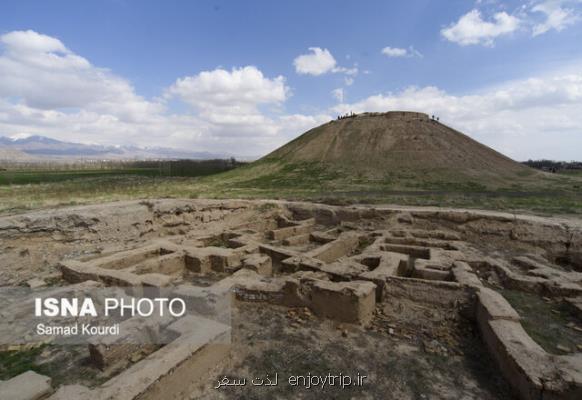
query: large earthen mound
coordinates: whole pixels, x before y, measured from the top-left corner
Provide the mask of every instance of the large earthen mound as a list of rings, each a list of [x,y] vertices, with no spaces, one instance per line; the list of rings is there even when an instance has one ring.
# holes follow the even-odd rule
[[[528,168],[457,131],[430,118],[426,114],[411,112],[389,112],[385,113],[367,113],[331,122],[310,130],[296,139],[268,155],[266,159],[282,159],[289,162],[312,161],[339,164],[347,163],[359,170],[410,169],[422,170],[429,169],[444,169],[459,172],[487,175],[514,175],[528,170]]]
[[[482,190],[516,187],[516,185],[527,185],[543,174],[527,167],[474,140],[468,136],[433,119],[423,113],[395,111],[383,113],[364,113],[326,123],[307,132],[247,167],[230,174],[238,180],[248,180],[255,187],[308,186],[314,182],[318,185],[334,182],[336,187],[346,189],[346,184],[381,185],[384,189],[463,190],[469,189]]]

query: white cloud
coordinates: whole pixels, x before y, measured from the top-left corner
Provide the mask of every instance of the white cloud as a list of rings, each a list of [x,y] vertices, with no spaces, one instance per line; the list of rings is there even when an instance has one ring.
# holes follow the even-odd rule
[[[318,76],[332,71],[336,66],[336,61],[332,54],[326,49],[322,49],[318,47],[310,47],[309,49],[310,53],[301,55],[295,58],[293,64],[294,62],[295,69],[298,74],[306,74]]]
[[[306,74],[316,76],[322,75],[328,73],[341,73],[352,77],[357,75],[359,71],[357,65],[351,68],[338,66],[336,60],[328,49],[322,49],[318,47],[311,47],[308,49],[310,53],[301,55],[295,58],[294,61],[295,71],[299,74],[305,75]],[[350,82],[353,83],[353,77]]]
[[[387,46],[382,49],[381,53],[389,57],[396,58],[422,57],[422,54],[411,46],[407,49],[403,48],[391,47]]]
[[[15,31],[0,36],[0,135],[8,136],[37,134],[67,141],[104,144],[178,147],[201,151],[224,152],[247,156],[264,154],[305,130],[330,119],[327,115],[285,115],[282,108],[290,93],[283,76],[267,77],[257,68],[250,66],[228,70],[219,68],[179,79],[156,101],[147,100],[137,94],[130,82],[106,69],[94,66],[86,59],[70,50],[59,39],[31,31]],[[172,113],[165,104],[171,99],[178,99],[193,107],[190,112]]]
[[[449,25],[441,30],[441,35],[448,40],[459,44],[463,46],[479,44],[492,46],[496,38],[516,32],[520,27],[524,31],[531,32],[532,37],[538,36],[552,30],[561,31],[581,20],[580,6],[582,5],[582,0],[531,0],[523,4],[511,15],[503,11],[495,13],[490,21],[483,20],[481,11],[474,9],[460,17],[458,21]],[[492,4],[498,8],[501,6],[494,1]],[[483,5],[484,1],[478,1],[477,5]]]
[[[25,104],[35,108],[43,109],[82,108],[111,114],[121,119],[135,119],[143,113],[159,112],[162,108],[160,104],[149,102],[136,94],[130,83],[104,69],[92,66],[86,59],[73,53],[58,39],[29,30],[11,32],[0,36],[1,51],[0,56],[0,97],[11,97],[21,99]]]
[[[270,117],[263,113],[259,106],[266,105],[278,106],[288,98],[290,90],[285,84],[285,77],[279,76],[271,79],[264,76],[260,70],[252,65],[240,68],[234,68],[230,71],[219,68],[211,71],[204,71],[196,75],[178,79],[165,93],[166,98],[176,97],[191,105],[196,110],[199,125],[204,126],[210,136],[224,138],[236,138],[249,140],[262,138],[261,141],[268,137],[277,137],[282,129],[277,120]]]
[[[356,76],[359,72],[359,70],[357,66],[355,66],[351,68],[343,67],[336,67],[332,69],[332,72],[335,73],[342,73],[348,76]]]
[[[0,131],[4,136],[25,135],[42,135],[66,141],[89,143],[171,147],[201,151],[226,152],[237,155],[252,156],[261,155],[283,144],[304,131],[328,121],[333,117],[323,114],[310,115],[296,114],[289,115],[285,114],[270,117],[263,114],[234,116],[202,117],[196,114],[146,114],[138,121],[122,121],[110,115],[82,110],[73,112],[37,109],[21,104],[16,104],[0,99]]]
[[[338,102],[342,103],[344,102],[345,94],[344,89],[342,88],[337,88],[333,90],[332,90],[331,94]]]
[[[482,19],[481,13],[478,9],[473,9],[466,14],[460,17],[458,21],[441,30],[442,36],[448,40],[459,44],[463,46],[481,44],[488,46],[493,45],[495,39],[501,36],[510,34],[518,29],[521,21],[517,17],[510,15],[505,12],[498,12],[493,15],[493,21],[486,21]]]
[[[573,5],[577,3],[580,4],[580,1],[554,0],[544,0],[534,5],[531,9],[532,12],[541,14],[545,17],[543,21],[535,24],[532,29],[532,36],[538,36],[552,30],[560,31],[573,24],[580,19],[573,8],[567,8],[567,4]]]
[[[196,75],[178,79],[166,92],[165,98],[177,97],[194,107],[201,119],[215,127],[215,135],[224,136],[242,135],[246,132],[258,135],[276,135],[278,131],[277,125],[262,113],[258,106],[265,104],[278,105],[287,100],[290,90],[286,85],[284,77],[280,76],[270,79],[264,76],[260,70],[252,65],[241,68],[233,68],[230,72],[221,68],[210,71],[204,71]]]
[[[421,88],[411,87],[398,93],[378,94],[351,104],[342,104],[332,108],[336,113],[372,111],[406,110],[419,111],[440,116],[441,121],[455,127],[494,148],[517,159],[538,158],[574,159],[580,158],[579,150],[582,145],[582,116],[579,112],[582,108],[582,73],[533,78],[510,82],[472,94],[457,96],[431,86]]]
[[[221,68],[210,71],[204,71],[194,76],[190,76],[178,79],[167,91],[168,95],[178,97],[195,107],[202,109],[221,107],[225,107],[244,110],[249,108],[253,108],[260,104],[285,102],[289,93],[289,89],[285,84],[285,77],[279,76],[272,79],[266,78],[260,70],[252,65],[241,68],[233,68],[230,72]]]
[[[408,54],[407,49],[401,48],[386,47],[382,49],[382,54],[383,54],[390,57],[406,57]]]
[[[432,87],[410,88],[399,93],[375,95],[353,104],[346,104],[345,92],[342,88],[342,103],[325,112],[315,112],[311,115],[285,114],[284,106],[291,93],[283,76],[265,76],[259,68],[250,66],[227,70],[221,68],[178,79],[164,92],[164,100],[152,101],[138,95],[130,82],[106,69],[95,66],[69,49],[58,39],[31,31],[10,33],[0,36],[0,134],[6,136],[32,134],[44,135],[62,140],[106,144],[133,144],[184,148],[201,151],[228,152],[240,155],[259,155],[271,150],[308,129],[330,120],[332,114],[354,111],[383,111],[393,109],[409,109],[438,114],[443,121],[461,129],[487,144],[516,158],[536,157],[579,158],[582,130],[582,77],[579,66],[566,73],[508,83],[476,93],[457,96]],[[177,99],[191,106],[190,111],[175,113],[167,108],[169,99]],[[342,78],[353,79],[345,67]],[[342,68],[335,65],[330,73]]]

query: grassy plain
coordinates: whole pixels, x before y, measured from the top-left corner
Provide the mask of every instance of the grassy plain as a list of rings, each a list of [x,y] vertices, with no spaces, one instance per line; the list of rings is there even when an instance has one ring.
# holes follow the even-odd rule
[[[278,165],[268,164],[257,166],[244,166],[230,171],[204,176],[162,176],[152,170],[128,171],[71,171],[41,174],[36,171],[27,176],[25,171],[10,183],[6,182],[6,172],[0,172],[0,203],[0,213],[16,213],[32,209],[123,200],[154,198],[199,198],[282,199],[315,201],[333,204],[388,204],[474,208],[544,214],[582,214],[582,175],[572,174],[546,174],[541,178],[524,185],[517,184],[492,190],[476,182],[455,182],[454,178],[437,180],[410,175],[405,172],[387,174],[384,178],[372,181],[350,175],[312,163]]]

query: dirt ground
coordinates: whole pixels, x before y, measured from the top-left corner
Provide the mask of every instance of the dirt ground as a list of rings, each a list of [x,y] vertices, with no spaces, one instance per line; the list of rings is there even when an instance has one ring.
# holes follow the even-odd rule
[[[302,309],[288,310],[272,306],[244,304],[233,316],[233,355],[229,365],[214,376],[193,398],[226,399],[318,399],[322,398],[339,399],[492,399],[513,399],[509,387],[499,374],[491,359],[484,351],[477,333],[470,322],[457,315],[444,322],[442,317],[448,310],[428,310],[420,304],[409,304],[431,314],[431,318],[421,320],[406,312],[406,317],[388,317],[384,312],[390,305],[379,305],[370,329],[319,319]],[[308,375],[342,374],[354,377],[358,374],[369,376],[363,385],[343,388],[336,386],[319,387],[291,386],[288,382],[289,376]],[[235,379],[273,376],[278,373],[278,386],[254,388],[250,383],[242,387],[213,388],[224,375]]]

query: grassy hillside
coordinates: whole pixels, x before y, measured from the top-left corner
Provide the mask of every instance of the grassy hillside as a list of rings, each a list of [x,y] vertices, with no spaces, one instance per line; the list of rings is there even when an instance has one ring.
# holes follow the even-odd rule
[[[427,115],[416,113],[393,112],[380,114],[363,114],[355,117],[327,123],[308,132],[263,158],[261,162],[289,165],[308,163],[321,164],[327,170],[337,172],[338,178],[345,177],[355,181],[384,182],[392,186],[425,187],[433,182],[440,187],[444,182],[459,183],[466,182],[491,188],[506,186],[529,177],[535,177],[538,173],[477,142],[469,137],[436,121],[429,119]]]
[[[273,198],[302,199],[340,203],[356,202],[469,207],[559,213],[582,213],[582,179],[578,177],[545,173],[529,168],[422,114],[396,112],[380,114],[367,114],[328,123],[309,131],[263,158],[243,167],[204,179],[200,182],[214,197]]]
[[[509,193],[558,191],[563,192],[577,192],[580,188],[577,181],[532,169],[514,161],[459,132],[428,118],[425,114],[394,112],[381,114],[367,114],[328,123],[309,131],[256,162],[209,180],[214,186],[247,191],[270,191],[328,193],[341,192],[367,192],[379,193],[410,192]]]

